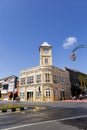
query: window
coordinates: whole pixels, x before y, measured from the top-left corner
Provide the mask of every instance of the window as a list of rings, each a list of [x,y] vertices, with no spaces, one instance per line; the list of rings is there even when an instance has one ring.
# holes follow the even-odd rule
[[[4,85],[3,86],[3,90],[8,90],[8,84]]]
[[[46,90],[46,98],[49,98],[50,100],[51,93],[50,95],[50,90]]]
[[[65,78],[63,77],[59,77],[59,82],[62,84],[66,83],[65,82]]]
[[[36,77],[36,81],[39,82],[41,82],[41,75],[37,75]]]
[[[45,82],[50,82],[50,74],[48,73],[46,74],[45,75]]]
[[[8,94],[4,94],[4,99],[8,99]]]
[[[31,76],[27,77],[27,84],[35,83],[34,82],[34,76]]]
[[[58,89],[56,88],[55,87],[54,94],[55,97],[58,96]]]
[[[36,98],[40,99],[41,97],[41,92],[36,91]]]
[[[21,85],[24,85],[25,83],[25,78],[21,78],[21,82],[20,80]]]
[[[23,99],[24,99],[24,92],[21,92],[20,94],[20,98]]]
[[[45,64],[48,64],[48,60],[49,59],[45,58]]]
[[[58,83],[58,79],[56,75],[53,75],[53,81],[54,83]]]

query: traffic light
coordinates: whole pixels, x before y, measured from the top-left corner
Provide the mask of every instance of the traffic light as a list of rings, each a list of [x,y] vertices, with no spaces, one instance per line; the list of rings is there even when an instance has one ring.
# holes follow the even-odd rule
[[[70,58],[71,58],[72,61],[75,61],[76,59],[76,55],[73,53],[72,53]]]

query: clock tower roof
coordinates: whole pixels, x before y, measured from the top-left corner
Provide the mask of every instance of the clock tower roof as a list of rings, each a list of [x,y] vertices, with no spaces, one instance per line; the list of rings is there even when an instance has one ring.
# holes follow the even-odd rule
[[[44,43],[40,46],[50,46],[51,47],[51,45],[50,45],[46,42],[42,42]]]
[[[46,42],[42,42],[44,43],[40,45],[39,50],[40,52],[40,48],[43,47],[48,47],[52,48],[52,46]]]

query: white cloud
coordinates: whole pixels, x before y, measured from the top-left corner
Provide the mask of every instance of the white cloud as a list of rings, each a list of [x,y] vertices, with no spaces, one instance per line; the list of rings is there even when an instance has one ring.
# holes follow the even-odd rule
[[[63,46],[66,50],[68,48],[77,42],[77,38],[75,37],[68,37],[63,44]]]

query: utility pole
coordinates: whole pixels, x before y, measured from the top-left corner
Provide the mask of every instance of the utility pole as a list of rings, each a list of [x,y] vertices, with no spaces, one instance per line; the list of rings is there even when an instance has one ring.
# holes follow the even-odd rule
[[[13,100],[12,104],[14,107],[14,97],[15,89],[15,85],[16,77],[14,77],[14,81],[13,92]]]

